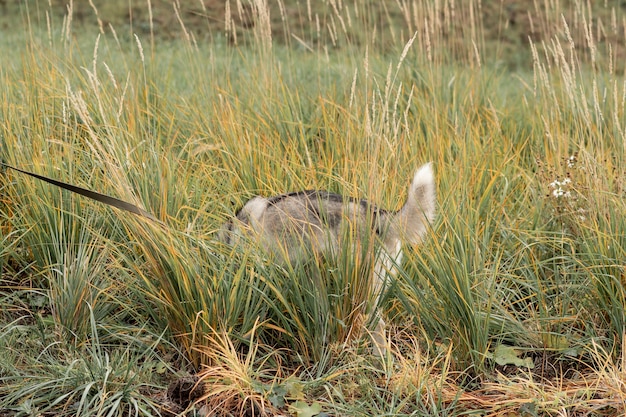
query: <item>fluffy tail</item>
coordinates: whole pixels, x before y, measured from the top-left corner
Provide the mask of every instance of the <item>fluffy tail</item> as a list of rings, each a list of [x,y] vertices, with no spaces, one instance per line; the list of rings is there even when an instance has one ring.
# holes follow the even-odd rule
[[[407,200],[404,205],[396,215],[395,227],[400,236],[409,243],[414,244],[419,243],[428,226],[435,218],[436,206],[436,198],[434,176],[430,162],[419,168],[415,174],[410,187]]]

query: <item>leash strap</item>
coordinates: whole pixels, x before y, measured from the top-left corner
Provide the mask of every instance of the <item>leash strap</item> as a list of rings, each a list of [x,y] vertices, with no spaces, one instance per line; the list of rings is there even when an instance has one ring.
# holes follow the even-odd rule
[[[73,185],[30,172],[0,162],[0,165],[10,169],[27,175],[40,180],[94,200],[117,208],[126,211],[145,217],[160,224],[161,222],[148,212],[134,205],[114,197],[113,197]]]

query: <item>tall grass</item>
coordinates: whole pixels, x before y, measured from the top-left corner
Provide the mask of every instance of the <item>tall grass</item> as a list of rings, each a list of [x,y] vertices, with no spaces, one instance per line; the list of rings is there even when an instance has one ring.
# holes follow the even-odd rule
[[[152,414],[164,411],[165,384],[189,371],[204,392],[178,407],[227,407],[235,412],[358,415],[453,415],[473,413],[534,413],[589,412],[600,407],[616,414],[624,410],[623,368],[625,319],[624,78],[618,63],[624,44],[620,10],[577,4],[568,9],[534,5],[526,14],[532,23],[527,66],[514,73],[499,62],[505,49],[492,49],[484,2],[390,2],[277,4],[230,2],[224,28],[228,41],[202,39],[177,2],[173,12],[180,40],[163,40],[151,16],[148,37],[100,25],[79,35],[72,12],[61,20],[47,4],[22,4],[25,26],[20,57],[0,69],[0,133],[3,159],[12,165],[121,198],[152,212],[160,222],[134,217],[8,171],[2,172],[0,324],[0,407],[19,415],[54,412],[76,415]],[[406,258],[379,304],[390,325],[389,356],[380,360],[368,350],[374,304],[367,278],[371,266],[345,248],[329,261],[283,266],[252,246],[228,247],[216,241],[216,231],[249,197],[316,188],[369,199],[385,209],[399,209],[414,169],[428,160],[435,162],[439,215],[421,246],[406,249]],[[505,20],[498,29],[508,37],[512,20]],[[89,11],[101,21],[109,9]],[[149,17],[161,6],[148,1]],[[243,28],[247,12],[255,25]]]

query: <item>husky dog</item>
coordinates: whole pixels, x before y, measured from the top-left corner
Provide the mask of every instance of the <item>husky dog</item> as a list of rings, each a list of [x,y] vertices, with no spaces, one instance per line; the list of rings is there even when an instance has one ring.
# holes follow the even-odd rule
[[[399,211],[388,211],[377,207],[368,201],[349,198],[324,191],[310,190],[285,194],[267,198],[259,196],[252,198],[236,214],[235,218],[223,226],[219,235],[220,240],[228,244],[236,244],[240,238],[254,239],[260,248],[276,257],[278,262],[294,264],[305,261],[312,256],[338,255],[345,245],[356,252],[359,244],[374,248],[368,242],[377,241],[372,253],[374,257],[374,276],[372,281],[372,293],[378,298],[388,275],[394,275],[396,266],[402,258],[401,243],[418,244],[435,216],[435,188],[433,171],[430,164],[424,164],[414,175],[405,204]],[[372,336],[378,354],[382,356],[385,351],[386,342],[384,321],[380,318]]]

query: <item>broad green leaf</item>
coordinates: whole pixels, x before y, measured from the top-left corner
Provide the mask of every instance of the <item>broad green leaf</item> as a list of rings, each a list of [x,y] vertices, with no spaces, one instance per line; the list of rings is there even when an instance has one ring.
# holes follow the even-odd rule
[[[532,358],[519,358],[519,350],[514,347],[510,346],[502,345],[497,345],[493,353],[488,355],[488,357],[494,360],[497,364],[502,366],[507,365],[513,365],[519,367],[525,367],[531,369],[535,366]]]
[[[297,417],[312,417],[316,416],[321,412],[322,408],[321,404],[316,402],[310,405],[302,401],[298,401],[290,406],[291,411],[296,414]]]

